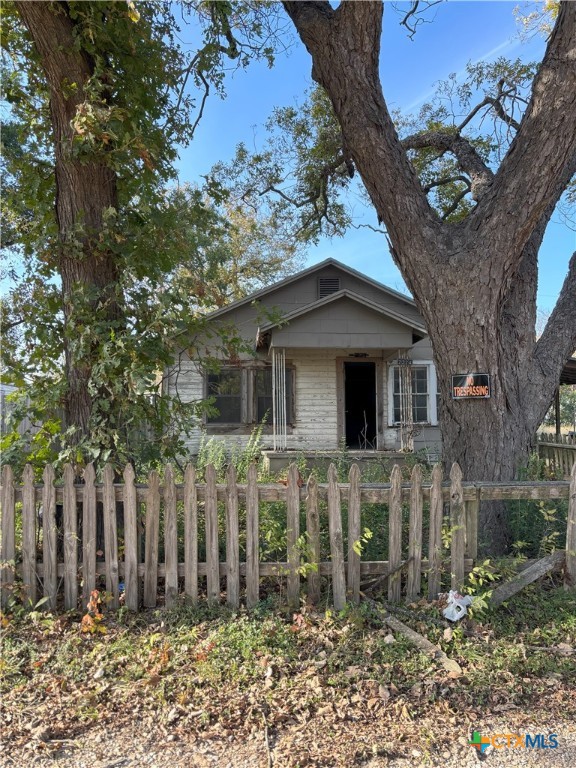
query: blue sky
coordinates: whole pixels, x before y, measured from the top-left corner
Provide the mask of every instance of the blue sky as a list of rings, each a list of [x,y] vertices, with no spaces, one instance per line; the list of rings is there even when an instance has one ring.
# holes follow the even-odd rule
[[[435,7],[429,15],[431,23],[421,24],[413,41],[409,39],[390,3],[385,5],[382,51],[382,83],[389,107],[414,112],[432,95],[435,83],[454,72],[462,74],[468,61],[491,60],[501,56],[529,61],[542,59],[545,41],[537,36],[525,43],[520,41],[513,13],[516,2],[452,0]],[[263,147],[265,139],[264,123],[274,107],[291,105],[303,100],[304,91],[312,85],[310,58],[302,44],[296,39],[288,55],[279,57],[271,70],[263,63],[252,65],[248,70],[235,72],[228,78],[226,100],[211,99],[192,145],[182,152],[179,167],[181,181],[197,181],[218,161],[230,160],[239,141]],[[391,260],[383,237],[365,229],[351,231],[343,238],[324,241],[308,249],[307,263],[312,264],[332,256],[398,290],[406,290],[401,276]],[[566,273],[569,259],[576,246],[576,234],[561,223],[556,214],[550,224],[542,247],[538,304],[543,311],[552,309]],[[358,209],[366,222],[376,225],[374,211]]]

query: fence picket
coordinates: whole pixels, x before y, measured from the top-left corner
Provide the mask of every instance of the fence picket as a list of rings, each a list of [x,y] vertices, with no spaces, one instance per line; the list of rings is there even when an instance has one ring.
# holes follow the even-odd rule
[[[8,603],[15,575],[15,494],[13,472],[10,466],[4,465],[2,469],[2,518],[1,531],[2,537],[0,555],[0,569],[1,603],[3,607]]]
[[[254,607],[259,602],[259,508],[256,464],[252,463],[248,470],[246,492],[246,601],[248,608]]]
[[[36,493],[34,485],[34,472],[31,464],[26,464],[23,474],[22,505],[22,576],[28,598],[32,606],[36,606],[37,598],[36,539],[36,522],[37,518],[36,505]]]
[[[357,464],[353,464],[350,469],[349,478],[348,523],[348,592],[352,601],[358,605],[360,597],[360,566],[361,558],[359,549],[361,534],[360,476],[360,471]]]
[[[429,600],[437,599],[441,586],[442,540],[443,506],[442,477],[442,467],[437,464],[433,469],[431,478],[429,536],[429,555],[428,596]]]
[[[307,577],[308,587],[308,599],[313,606],[320,601],[320,581],[319,566],[321,553],[320,550],[320,526],[318,506],[318,490],[316,478],[310,474],[307,485],[306,508],[306,523],[310,564],[310,570]]]
[[[123,472],[124,482],[123,496],[124,504],[124,567],[125,605],[129,610],[138,611],[139,605],[138,544],[138,508],[134,470],[131,464],[127,464]]]
[[[239,608],[239,589],[240,585],[239,560],[239,533],[238,510],[238,495],[236,469],[231,462],[227,471],[226,506],[226,574],[227,604],[234,609]]]
[[[75,473],[73,467],[68,463],[64,466],[63,477],[64,482],[63,495],[64,560],[64,605],[66,610],[72,610],[77,608],[78,598],[78,536],[77,532],[78,514],[75,484]]]
[[[290,609],[295,610],[299,608],[300,592],[300,576],[299,572],[300,562],[300,554],[298,548],[300,517],[299,473],[296,465],[292,463],[289,468],[286,495],[287,521],[287,560],[288,564],[287,587],[287,598]]]
[[[44,470],[43,477],[43,506],[42,513],[43,535],[43,564],[44,568],[43,581],[43,594],[46,599],[45,606],[49,611],[54,611],[57,606],[57,546],[56,509],[56,497],[54,485],[54,470],[52,464],[47,464]]]
[[[401,585],[402,537],[402,491],[401,484],[402,480],[400,467],[396,464],[393,468],[391,475],[390,486],[389,517],[389,550],[388,559],[389,563],[388,594],[389,601],[394,602],[400,601],[401,595]]]
[[[165,607],[171,607],[177,599],[178,593],[178,544],[176,490],[172,466],[168,464],[165,469],[164,482],[164,541],[165,563]]]
[[[94,464],[90,463],[84,468],[83,504],[82,541],[82,573],[83,583],[82,608],[85,609],[90,599],[91,592],[96,588],[96,549],[97,527],[95,473]]]
[[[210,464],[206,467],[205,476],[206,481],[205,492],[205,514],[206,548],[207,588],[207,596],[209,605],[218,603],[220,595],[220,586],[218,540],[217,490],[216,485],[216,475],[214,467]]]
[[[157,471],[153,470],[149,473],[145,525],[145,566],[143,603],[145,607],[155,607],[157,600],[159,533],[160,501],[159,476]]]
[[[114,471],[112,466],[108,464],[104,467],[103,476],[103,508],[106,578],[106,590],[112,595],[111,608],[119,608],[119,580],[118,557],[117,520],[114,481]]]
[[[185,471],[184,478],[184,581],[185,594],[191,599],[193,604],[197,604],[198,596],[198,505],[196,483],[196,471],[192,465],[188,464]]]
[[[465,538],[466,542],[465,547],[465,556],[474,560],[478,557],[478,520],[480,501],[480,496],[479,489],[476,489],[476,494],[474,499],[470,500],[465,503],[465,511],[466,529]]]
[[[566,569],[565,588],[576,589],[576,464],[573,464],[571,474],[567,523],[566,548]]]
[[[451,586],[453,590],[461,590],[464,583],[464,563],[465,543],[466,525],[465,506],[462,485],[462,471],[458,464],[453,463],[450,473],[451,486],[450,491],[450,514],[452,539],[451,540]]]
[[[411,475],[410,504],[409,539],[407,580],[406,589],[406,598],[408,602],[412,602],[420,595],[421,589],[422,536],[423,497],[422,482],[422,467],[418,464],[413,467]]]
[[[52,466],[45,467],[42,491],[35,486],[33,468],[26,466],[20,486],[15,485],[9,470],[3,469],[1,498],[5,514],[22,502],[22,533],[20,551],[16,551],[15,519],[3,518],[2,558],[23,563],[16,566],[32,603],[36,600],[38,577],[42,578],[47,609],[56,610],[58,589],[63,588],[65,609],[74,608],[78,595],[78,501],[82,501],[82,567],[84,583],[83,600],[86,605],[99,577],[106,575],[107,588],[118,597],[118,582],[123,566],[127,608],[138,611],[140,577],[145,576],[145,604],[155,606],[158,578],[166,578],[166,605],[177,595],[179,577],[184,576],[187,594],[197,601],[199,576],[207,575],[207,598],[213,603],[220,599],[220,576],[226,576],[229,605],[238,606],[240,598],[240,575],[246,575],[246,602],[250,608],[259,600],[259,578],[288,574],[288,598],[292,609],[300,604],[300,500],[305,499],[309,562],[318,569],[308,573],[308,598],[312,604],[320,599],[320,576],[331,576],[336,609],[343,607],[347,598],[356,601],[360,575],[388,575],[389,599],[400,600],[402,568],[407,565],[407,600],[412,600],[420,594],[422,568],[429,568],[429,598],[435,599],[441,587],[441,542],[443,503],[450,501],[451,528],[451,582],[454,589],[461,589],[466,569],[470,568],[476,549],[476,516],[479,500],[524,499],[570,499],[566,543],[566,588],[576,584],[576,469],[572,470],[570,482],[524,483],[463,483],[460,467],[452,466],[450,487],[443,485],[440,466],[433,469],[431,485],[423,484],[420,466],[413,469],[410,486],[402,487],[400,467],[393,468],[390,486],[362,485],[358,468],[351,468],[348,484],[338,484],[335,467],[331,465],[327,484],[320,487],[311,475],[304,495],[297,467],[291,465],[286,488],[278,484],[258,485],[255,465],[249,469],[246,485],[238,485],[234,469],[229,469],[225,486],[217,485],[214,466],[207,467],[205,484],[197,485],[194,467],[186,467],[184,487],[176,486],[171,468],[167,466],[162,503],[158,473],[150,473],[147,486],[136,486],[132,466],[124,470],[124,485],[120,496],[110,467],[105,467],[102,484],[97,484],[93,465],[86,466],[83,485],[76,484],[73,467],[64,466],[63,486],[56,485]],[[389,560],[363,563],[354,551],[354,543],[361,538],[360,503],[389,503]],[[259,563],[259,501],[284,501],[287,506],[287,562]],[[320,562],[319,498],[328,499],[330,562]],[[124,499],[124,565],[118,566],[116,497]],[[203,502],[206,516],[206,563],[198,563],[198,505]],[[226,562],[220,565],[218,543],[218,503],[226,506]],[[246,498],[246,563],[239,563],[239,504]],[[430,530],[427,562],[422,560],[422,511],[424,499],[430,502]],[[184,501],[185,563],[178,563],[177,503]],[[411,500],[407,563],[402,562],[402,503]],[[63,503],[64,563],[57,563],[56,502]],[[43,502],[43,562],[36,562],[37,501]],[[140,564],[138,515],[142,502],[146,501],[145,560]],[[158,564],[160,504],[164,504],[165,563]],[[348,502],[348,559],[344,560],[341,499]],[[105,560],[95,555],[100,526],[98,503],[103,507]]]
[[[336,468],[334,464],[330,464],[328,475],[328,518],[331,556],[332,562],[332,583],[334,608],[338,611],[343,610],[346,604],[346,588],[343,543],[341,508],[340,493]]]

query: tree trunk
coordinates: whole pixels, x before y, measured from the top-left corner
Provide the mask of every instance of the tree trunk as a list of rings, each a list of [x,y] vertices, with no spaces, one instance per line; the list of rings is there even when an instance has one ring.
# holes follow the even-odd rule
[[[102,156],[79,156],[73,122],[79,108],[89,97],[84,90],[94,71],[94,64],[88,55],[75,45],[74,22],[69,16],[66,4],[55,2],[16,2],[17,9],[33,40],[50,89],[50,105],[54,144],[56,192],[55,208],[59,238],[57,265],[61,277],[65,326],[64,336],[66,391],[64,402],[64,430],[72,426],[75,430],[72,442],[77,444],[89,436],[94,395],[90,390],[90,380],[97,353],[98,343],[86,343],[81,337],[87,328],[109,327],[120,320],[122,314],[116,288],[120,272],[116,257],[101,242],[105,211],[118,208],[116,176]]]
[[[313,60],[313,78],[326,89],[342,130],[344,146],[359,172],[381,221],[385,223],[394,257],[423,317],[432,343],[441,397],[440,419],[445,463],[459,462],[466,480],[511,480],[528,457],[534,435],[550,403],[564,363],[576,345],[576,257],[572,261],[558,304],[540,341],[536,342],[534,324],[538,250],[548,218],[576,165],[576,3],[562,3],[554,32],[534,83],[532,97],[517,135],[495,176],[472,151],[464,162],[474,161],[477,178],[477,205],[465,220],[454,224],[442,222],[431,208],[394,127],[383,96],[379,78],[381,30],[383,6],[381,2],[341,3],[336,9],[321,0],[283,3]],[[491,375],[492,397],[481,400],[452,400],[451,375],[476,372]],[[495,553],[506,548],[508,533],[502,507],[490,506],[481,511],[481,529],[486,547]]]

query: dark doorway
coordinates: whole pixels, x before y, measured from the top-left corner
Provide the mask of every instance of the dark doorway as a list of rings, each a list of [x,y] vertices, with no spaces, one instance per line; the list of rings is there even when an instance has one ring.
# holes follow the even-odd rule
[[[345,438],[347,447],[353,449],[375,450],[377,430],[376,417],[376,366],[374,362],[344,362],[344,378]]]

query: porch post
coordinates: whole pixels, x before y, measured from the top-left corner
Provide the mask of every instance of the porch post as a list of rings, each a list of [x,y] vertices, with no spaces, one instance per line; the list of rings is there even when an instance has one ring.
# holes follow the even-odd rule
[[[556,437],[559,441],[561,434],[561,425],[560,402],[560,387],[556,387],[554,402],[555,406],[555,421]]]
[[[273,446],[274,450],[286,450],[287,444],[286,382],[285,350],[272,347],[272,372],[273,428]]]
[[[400,394],[400,439],[402,451],[413,451],[414,447],[413,436],[414,436],[413,421],[412,373],[412,360],[408,358],[408,350],[399,350],[397,363],[399,372]]]

